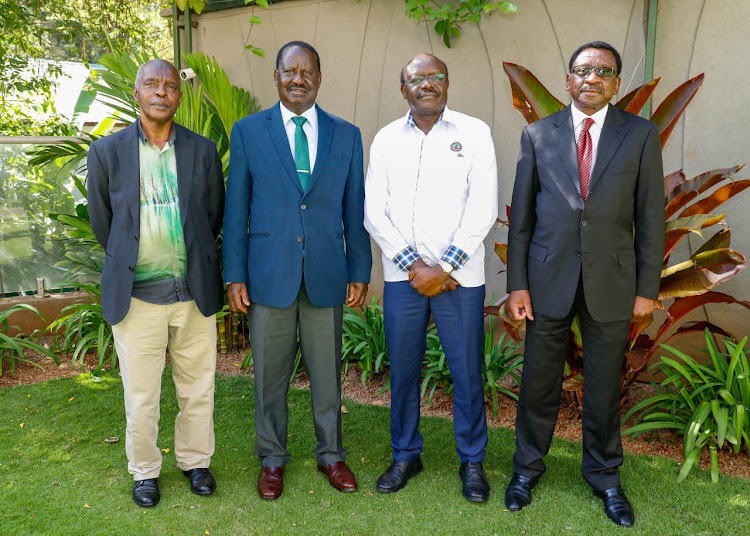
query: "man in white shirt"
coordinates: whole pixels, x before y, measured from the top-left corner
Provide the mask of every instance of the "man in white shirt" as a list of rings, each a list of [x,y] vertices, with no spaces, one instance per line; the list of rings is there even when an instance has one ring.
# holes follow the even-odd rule
[[[490,495],[483,467],[487,434],[482,376],[484,277],[484,240],[497,218],[497,176],[495,150],[489,127],[484,122],[447,108],[448,72],[445,62],[429,54],[419,54],[406,64],[401,73],[401,90],[411,109],[407,115],[382,128],[372,144],[365,188],[365,226],[383,253],[385,329],[391,364],[391,438],[394,461],[377,482],[378,491],[386,493],[398,491],[421,470],[422,438],[418,430],[420,402],[419,381],[429,319],[434,318],[454,383],[454,429],[465,499],[483,503]]]

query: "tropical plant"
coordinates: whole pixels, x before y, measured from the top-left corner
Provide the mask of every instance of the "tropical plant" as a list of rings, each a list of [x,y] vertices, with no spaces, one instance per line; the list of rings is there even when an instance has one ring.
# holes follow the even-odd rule
[[[709,328],[704,328],[708,360],[703,364],[683,352],[664,344],[660,345],[679,359],[665,357],[650,367],[665,377],[660,383],[651,382],[658,393],[634,406],[623,418],[623,422],[638,413],[635,424],[622,432],[634,438],[645,433],[657,433],[661,430],[672,429],[683,434],[684,463],[677,479],[678,483],[684,481],[698,461],[703,450],[708,447],[710,454],[711,478],[714,483],[718,482],[718,451],[725,449],[737,455],[743,446],[750,447],[750,367],[745,349],[748,337],[744,337],[738,344],[729,339],[725,340],[726,352],[720,352]]]
[[[479,25],[483,16],[489,15],[495,11],[511,14],[517,13],[517,2],[505,1],[471,0],[461,0],[457,2],[437,2],[433,0],[406,0],[406,14],[418,22],[431,22],[435,21],[434,30],[442,39],[446,47],[450,48],[452,40],[460,36],[462,23],[469,22]]]
[[[521,344],[516,342],[511,339],[506,341],[507,333],[503,334],[499,340],[495,341],[494,317],[490,316],[488,321],[489,329],[485,331],[482,370],[483,383],[485,394],[485,399],[491,401],[493,416],[498,417],[498,391],[517,401],[519,395],[500,383],[502,379],[508,376],[519,386],[520,380],[519,370],[523,364],[523,353],[521,349]]]
[[[98,375],[106,365],[109,369],[114,369],[117,363],[117,354],[113,339],[112,326],[104,320],[101,302],[101,288],[99,284],[80,284],[80,288],[88,294],[90,301],[72,304],[63,308],[58,318],[47,327],[47,331],[54,336],[54,349],[58,352],[71,354],[72,365],[78,365],[83,371],[83,363],[86,356],[90,351],[96,350],[97,365],[91,374]]]
[[[18,329],[18,326],[9,326],[8,320],[10,316],[20,311],[28,311],[38,316],[42,321],[46,321],[43,315],[35,308],[27,304],[17,304],[6,310],[0,313],[0,376],[3,372],[3,363],[7,362],[11,372],[15,371],[16,363],[21,362],[26,363],[41,368],[39,364],[26,358],[24,351],[27,350],[38,352],[53,360],[56,364],[60,365],[60,361],[55,353],[39,343],[20,334],[12,337],[8,335],[9,329]]]
[[[750,186],[750,180],[735,180],[735,174],[743,168],[743,164],[732,167],[712,170],[687,179],[682,169],[669,174],[664,179],[666,215],[666,242],[660,290],[658,298],[662,307],[665,300],[675,300],[668,309],[666,318],[652,338],[642,333],[649,325],[632,325],[628,337],[628,350],[624,366],[622,385],[624,394],[658,347],[657,342],[691,311],[710,303],[736,303],[749,308],[748,304],[730,296],[713,291],[714,287],[730,279],[743,269],[746,261],[744,256],[730,248],[730,231],[724,219],[726,212],[717,215],[712,212],[729,199]],[[514,108],[530,123],[561,110],[566,106],[551,94],[527,68],[504,62],[503,67],[510,81]],[[700,74],[679,86],[663,100],[651,117],[659,130],[663,148],[685,109],[701,86],[705,75]],[[567,355],[565,391],[580,396],[583,389],[583,366],[580,331],[571,335],[571,348]],[[684,237],[691,233],[702,236],[702,229],[715,225],[723,226],[685,261],[673,263],[671,258],[675,248]],[[640,112],[661,80],[657,78],[631,91],[614,105],[620,109],[635,114]],[[728,335],[723,329],[710,322],[694,322],[680,327],[670,338],[708,329],[717,334]],[[507,250],[505,244],[497,244],[495,249],[503,262],[507,261]],[[499,312],[508,323],[510,319],[502,307]]]
[[[451,376],[446,356],[442,348],[438,334],[436,325],[432,323],[428,325],[426,341],[426,348],[422,364],[422,380],[420,388],[420,397],[424,397],[429,390],[427,397],[427,408],[431,405],[435,392],[438,387],[442,387],[445,393],[449,394],[453,391],[454,385]]]
[[[388,353],[385,338],[383,308],[374,295],[370,304],[360,308],[361,314],[347,307],[343,311],[342,375],[346,376],[350,363],[354,362],[358,363],[361,373],[361,380],[364,384],[376,374],[383,372],[389,364]]]

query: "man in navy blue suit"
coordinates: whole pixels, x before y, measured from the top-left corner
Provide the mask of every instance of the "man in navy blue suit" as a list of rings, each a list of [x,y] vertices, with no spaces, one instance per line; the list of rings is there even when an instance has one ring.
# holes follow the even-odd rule
[[[233,128],[224,231],[224,277],[231,311],[249,312],[256,384],[255,410],[256,452],[262,464],[257,487],[261,499],[274,500],[282,493],[284,469],[291,457],[287,449],[288,385],[299,344],[310,383],[316,439],[315,455],[319,470],[327,475],[332,486],[343,492],[357,491],[356,479],[345,463],[346,452],[341,441],[340,378],[343,303],[352,308],[364,303],[372,263],[369,237],[363,226],[364,185],[362,144],[359,128],[322,110],[314,103],[321,83],[320,59],[316,50],[306,42],[292,41],[278,50],[274,78],[281,101],[271,108],[238,121]]]

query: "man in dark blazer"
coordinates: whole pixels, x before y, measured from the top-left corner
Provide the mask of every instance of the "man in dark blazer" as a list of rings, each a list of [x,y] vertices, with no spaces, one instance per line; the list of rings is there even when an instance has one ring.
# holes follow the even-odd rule
[[[180,410],[175,422],[175,456],[177,465],[190,480],[192,492],[204,496],[215,491],[215,479],[208,468],[214,451],[213,409],[216,354],[216,313],[223,305],[221,274],[215,241],[221,229],[224,206],[224,188],[220,160],[214,143],[172,122],[181,99],[180,79],[174,65],[163,60],[153,60],[140,67],[132,92],[140,108],[140,116],[129,128],[93,142],[88,155],[88,207],[92,229],[106,254],[101,281],[103,315],[112,327],[123,381],[127,422],[125,443],[129,472],[134,475],[133,500],[141,507],[155,506],[160,498],[157,480],[163,459],[157,444],[161,379],[168,347]]]
[[[582,474],[604,504],[608,517],[618,525],[631,526],[634,521],[634,512],[620,485],[619,467],[623,460],[620,433],[620,385],[629,322],[641,322],[651,316],[658,296],[664,244],[664,193],[659,131],[653,123],[608,105],[620,86],[621,58],[608,43],[594,42],[580,46],[570,59],[566,88],[574,101],[570,107],[524,128],[521,140],[510,218],[507,310],[514,319],[527,321],[526,349],[516,427],[516,447],[513,476],[506,491],[505,504],[511,510],[520,510],[531,502],[531,489],[543,473],[559,407],[565,354],[570,325],[577,313],[581,324],[584,358],[583,457]]]
[[[371,266],[370,240],[363,226],[364,180],[361,136],[358,128],[325,112],[314,103],[321,81],[319,55],[311,45],[296,40],[283,46],[278,53],[274,75],[280,102],[271,108],[238,121],[232,130],[224,234],[224,275],[231,310],[249,312],[256,388],[255,405],[256,452],[262,464],[257,487],[262,499],[275,500],[283,490],[284,469],[291,457],[287,450],[288,386],[299,344],[310,384],[317,445],[314,452],[319,470],[327,475],[332,486],[343,492],[356,491],[356,479],[345,463],[346,450],[342,446],[340,404],[340,373],[342,330],[342,304],[353,307],[363,304],[369,281]]]

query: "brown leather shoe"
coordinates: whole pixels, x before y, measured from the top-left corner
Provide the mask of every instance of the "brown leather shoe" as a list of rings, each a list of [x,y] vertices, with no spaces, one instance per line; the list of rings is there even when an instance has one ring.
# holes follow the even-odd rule
[[[258,478],[257,487],[258,492],[261,498],[265,500],[275,500],[280,496],[283,490],[283,483],[284,467],[262,467]]]
[[[353,492],[358,490],[357,486],[356,477],[343,461],[339,461],[325,466],[318,464],[318,470],[327,475],[330,483],[333,487],[342,492]]]

